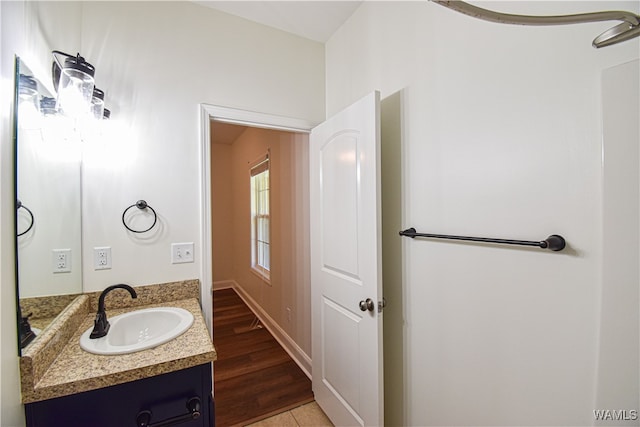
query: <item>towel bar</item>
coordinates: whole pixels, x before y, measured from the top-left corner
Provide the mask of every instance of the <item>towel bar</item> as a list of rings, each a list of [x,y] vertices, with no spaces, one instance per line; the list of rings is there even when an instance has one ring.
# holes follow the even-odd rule
[[[488,238],[448,235],[419,233],[413,227],[399,232],[399,235],[413,238],[418,237],[422,237],[440,239],[458,240],[491,243],[528,246],[538,247],[544,249],[548,249],[554,251],[560,251],[564,249],[566,245],[566,241],[562,236],[554,234],[541,241],[514,240],[506,239]]]

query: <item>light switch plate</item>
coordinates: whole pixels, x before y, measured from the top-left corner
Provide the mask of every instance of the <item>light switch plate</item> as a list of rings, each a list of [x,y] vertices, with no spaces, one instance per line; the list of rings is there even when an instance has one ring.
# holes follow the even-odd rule
[[[172,264],[187,263],[194,263],[194,242],[188,242],[186,243],[172,243],[171,248],[171,260]]]

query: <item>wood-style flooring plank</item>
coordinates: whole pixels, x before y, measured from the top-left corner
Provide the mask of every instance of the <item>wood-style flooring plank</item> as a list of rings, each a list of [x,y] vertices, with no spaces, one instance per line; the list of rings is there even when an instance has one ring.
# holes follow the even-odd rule
[[[310,380],[265,328],[249,329],[255,316],[233,289],[224,289],[214,291],[213,304],[213,314],[214,342],[218,357],[214,365],[214,391],[217,427],[239,426],[312,401],[313,397]]]

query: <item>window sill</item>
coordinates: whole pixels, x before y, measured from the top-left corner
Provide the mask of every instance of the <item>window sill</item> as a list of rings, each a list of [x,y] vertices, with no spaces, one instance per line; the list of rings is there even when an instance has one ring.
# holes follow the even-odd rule
[[[269,275],[264,273],[260,270],[254,267],[251,267],[250,271],[255,275],[258,277],[263,281],[270,286],[271,286],[270,277]]]

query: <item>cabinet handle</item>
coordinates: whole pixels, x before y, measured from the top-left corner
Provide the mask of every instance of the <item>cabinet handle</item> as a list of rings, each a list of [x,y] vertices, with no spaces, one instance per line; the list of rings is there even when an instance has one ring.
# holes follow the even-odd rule
[[[169,418],[168,419],[151,424],[151,420],[152,412],[148,410],[144,410],[139,412],[136,419],[136,423],[137,427],[167,427],[176,425],[193,420],[198,419],[201,414],[201,402],[199,397],[192,397],[187,401],[186,406],[189,413]]]

